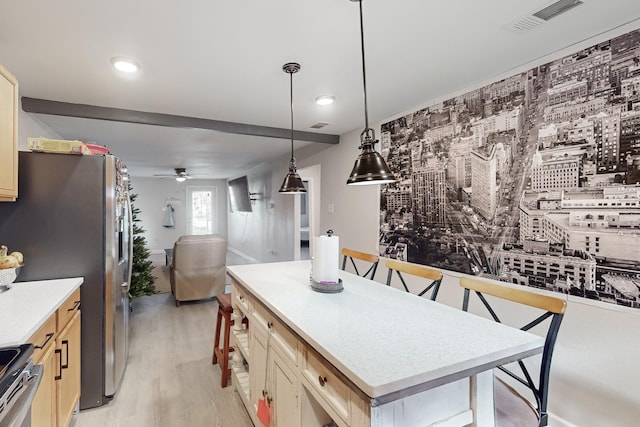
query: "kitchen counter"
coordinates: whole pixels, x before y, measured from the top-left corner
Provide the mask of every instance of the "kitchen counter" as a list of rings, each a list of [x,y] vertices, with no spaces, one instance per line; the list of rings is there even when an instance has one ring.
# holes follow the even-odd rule
[[[228,271],[231,276],[371,399],[379,404],[393,400],[410,388],[414,392],[429,389],[488,370],[496,366],[530,355],[541,353],[545,341],[541,337],[485,319],[439,303],[424,299],[344,271],[338,272],[344,284],[344,291],[336,294],[319,293],[312,290],[309,284],[310,261],[229,266]]]
[[[2,320],[0,320],[0,347],[12,346],[25,343],[37,330],[83,282],[83,277],[13,283],[10,290],[0,293],[0,313],[2,313]]]

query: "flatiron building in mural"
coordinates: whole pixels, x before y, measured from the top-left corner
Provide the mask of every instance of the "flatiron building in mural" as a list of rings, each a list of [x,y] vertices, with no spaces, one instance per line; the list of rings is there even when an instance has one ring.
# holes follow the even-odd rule
[[[384,256],[522,285],[526,285],[640,309],[640,29],[455,97],[381,125],[381,152],[399,180],[381,188],[380,254]]]

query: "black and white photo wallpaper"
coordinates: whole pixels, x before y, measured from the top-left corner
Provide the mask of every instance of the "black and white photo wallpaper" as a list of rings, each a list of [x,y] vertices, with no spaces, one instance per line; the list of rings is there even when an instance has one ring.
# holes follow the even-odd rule
[[[396,119],[381,126],[381,152],[399,181],[381,186],[380,252],[381,256],[543,289],[640,309],[640,29]]]

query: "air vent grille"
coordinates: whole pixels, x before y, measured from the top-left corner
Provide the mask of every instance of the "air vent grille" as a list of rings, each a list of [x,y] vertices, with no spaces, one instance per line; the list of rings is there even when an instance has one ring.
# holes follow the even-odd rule
[[[533,30],[545,22],[532,16],[528,16],[521,19],[508,27],[513,31],[518,32],[524,32]]]
[[[510,31],[518,34],[528,32],[535,29],[551,19],[583,3],[581,0],[559,0],[542,9],[525,16],[512,23],[506,25],[505,28]]]
[[[583,1],[577,0],[560,0],[548,6],[533,14],[534,16],[547,21],[579,5],[583,4]]]
[[[315,129],[319,129],[324,127],[330,124],[328,123],[323,122],[319,122],[311,126],[310,127],[310,128]]]

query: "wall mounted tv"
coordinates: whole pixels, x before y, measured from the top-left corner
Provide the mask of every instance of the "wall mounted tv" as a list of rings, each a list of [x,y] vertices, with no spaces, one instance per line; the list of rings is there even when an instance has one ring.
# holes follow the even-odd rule
[[[242,176],[228,181],[228,188],[231,208],[233,212],[252,212],[252,208],[250,194],[249,192],[247,176]]]

